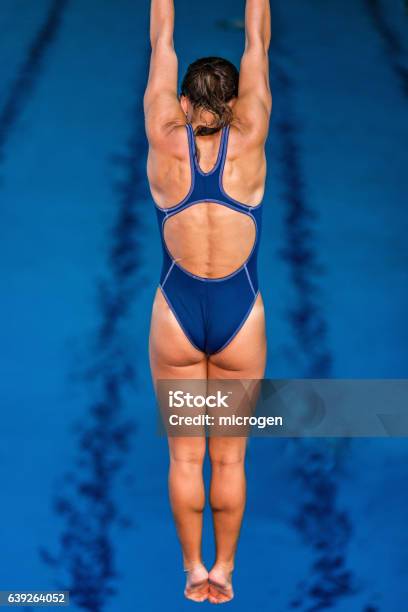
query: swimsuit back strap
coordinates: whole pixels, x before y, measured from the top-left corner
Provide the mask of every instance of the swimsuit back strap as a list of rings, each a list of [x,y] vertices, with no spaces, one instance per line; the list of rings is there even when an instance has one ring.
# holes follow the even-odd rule
[[[203,172],[200,167],[197,160],[197,152],[195,140],[194,131],[191,123],[187,123],[186,126],[188,131],[190,155],[196,169],[200,173],[204,175],[212,175],[216,171],[223,167],[227,146],[227,133],[230,126],[223,127],[221,130],[221,136],[217,158],[215,165],[207,172]]]
[[[191,166],[194,167],[194,161],[196,153],[196,151],[194,135],[192,127],[190,123],[186,123],[187,135],[188,137],[189,151]]]
[[[228,144],[228,140],[230,128],[230,125],[228,125],[223,128],[222,132],[221,143],[220,148],[221,146],[221,153],[219,161],[219,166],[221,170],[222,171],[224,167],[227,152]]]

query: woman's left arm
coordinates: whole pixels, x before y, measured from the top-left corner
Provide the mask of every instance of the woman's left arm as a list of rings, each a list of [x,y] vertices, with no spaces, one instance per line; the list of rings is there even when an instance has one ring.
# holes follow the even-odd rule
[[[151,0],[150,27],[151,57],[148,81],[143,100],[144,108],[146,133],[150,143],[163,139],[174,127],[185,123],[185,117],[178,98],[177,86],[178,72],[178,61],[173,42],[174,26],[174,0]]]

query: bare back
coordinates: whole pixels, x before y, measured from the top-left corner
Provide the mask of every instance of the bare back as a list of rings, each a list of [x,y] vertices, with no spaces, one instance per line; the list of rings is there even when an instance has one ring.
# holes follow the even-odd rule
[[[172,218],[166,223],[165,237],[168,247],[176,259],[190,272],[204,277],[213,278],[221,277],[231,273],[247,259],[255,239],[255,226],[248,217],[224,207],[207,203],[195,206]],[[189,192],[191,185],[191,173],[187,135],[184,125],[174,128],[160,146],[150,147],[147,168],[150,187],[153,199],[158,206],[169,209],[182,200]],[[232,124],[229,131],[227,155],[223,171],[222,184],[224,190],[231,198],[252,206],[258,206],[263,198],[265,185],[266,163],[264,144],[243,134]],[[200,151],[200,168],[205,173],[211,172],[216,163],[220,145],[220,132],[211,136],[196,137],[196,143]]]

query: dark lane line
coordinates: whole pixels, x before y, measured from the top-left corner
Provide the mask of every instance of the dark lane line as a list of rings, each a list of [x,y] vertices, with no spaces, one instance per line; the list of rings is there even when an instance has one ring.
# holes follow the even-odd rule
[[[97,285],[99,318],[96,334],[84,368],[84,382],[90,399],[76,428],[76,463],[64,477],[54,496],[54,509],[64,523],[57,555],[40,548],[41,559],[52,567],[58,576],[65,576],[58,583],[59,587],[70,591],[70,597],[79,608],[93,612],[102,612],[108,605],[110,599],[118,594],[117,582],[120,577],[115,564],[116,546],[114,530],[118,528],[130,528],[132,520],[123,514],[117,495],[120,484],[127,475],[123,473],[126,468],[132,438],[137,428],[136,421],[125,417],[126,399],[131,391],[134,402],[137,379],[133,355],[129,353],[126,341],[126,324],[130,309],[144,282],[139,273],[141,265],[141,246],[139,238],[143,230],[139,203],[149,196],[144,162],[147,152],[142,101],[144,90],[148,55],[146,51],[146,59],[138,68],[138,77],[143,83],[143,89],[137,90],[131,116],[131,130],[124,155],[113,155],[112,162],[121,168],[124,179],[114,186],[115,200],[112,204],[117,212],[113,225],[107,255],[107,275]]]
[[[308,201],[298,137],[301,128],[295,113],[294,92],[296,86],[285,67],[293,63],[287,61],[289,54],[281,45],[281,40],[284,36],[284,25],[276,8],[272,2],[273,22],[278,38],[274,34],[271,50],[271,68],[270,77],[274,92],[276,115],[274,123],[281,152],[278,161],[283,188],[282,197],[286,212],[284,222],[284,245],[279,254],[288,265],[294,290],[294,304],[288,306],[287,314],[293,334],[295,346],[294,352],[302,356],[303,371],[297,373],[297,377],[314,378],[328,378],[332,375],[333,359],[327,335],[328,326],[325,313],[319,301],[320,289],[319,284],[325,271],[319,260],[315,225],[318,218],[317,212]],[[297,462],[293,467],[293,476],[299,484],[299,503],[291,522],[311,551],[314,559],[307,576],[297,582],[295,593],[289,603],[290,608],[309,612],[332,608],[341,600],[357,593],[356,580],[347,563],[347,549],[352,536],[351,519],[346,511],[338,507],[339,481],[343,472],[343,459],[350,447],[348,441],[344,439],[331,441],[323,439],[293,439],[292,443],[296,445]],[[371,604],[365,607],[365,612],[374,612],[379,609]],[[276,154],[271,150],[271,158]]]
[[[301,157],[297,136],[299,130],[293,108],[292,92],[293,86],[289,76],[279,65],[272,62],[273,79],[276,83],[277,92],[285,111],[275,123],[281,151],[279,162],[283,187],[282,194],[286,212],[284,219],[284,239],[285,245],[280,251],[281,258],[288,264],[292,284],[295,290],[295,303],[288,307],[287,315],[295,341],[297,354],[301,355],[305,377],[330,377],[333,358],[328,346],[326,317],[319,302],[319,280],[323,273],[323,266],[319,263],[316,245],[316,235],[314,224],[318,216],[316,211],[307,203],[302,170]]]
[[[375,28],[383,41],[389,62],[398,79],[405,96],[408,96],[408,68],[406,63],[403,59],[403,48],[399,40],[397,35],[387,22],[384,13],[383,9],[379,0],[365,0],[365,3]],[[408,15],[407,17],[407,27],[408,25]]]
[[[326,336],[327,326],[324,314],[318,302],[318,289],[317,277],[321,275],[316,249],[316,240],[313,223],[317,218],[317,214],[306,201],[300,152],[297,137],[299,128],[293,108],[293,83],[287,73],[279,64],[280,51],[274,47],[271,74],[280,108],[284,110],[275,121],[281,152],[280,161],[281,179],[284,186],[283,201],[286,209],[284,241],[287,245],[279,252],[288,265],[295,290],[296,305],[289,307],[288,317],[294,337],[296,348],[302,354],[305,371],[297,375],[308,378],[329,378],[331,373],[332,359]],[[298,582],[295,595],[289,604],[292,609],[312,610],[325,609],[332,606],[342,597],[353,593],[352,576],[346,565],[346,549],[351,533],[350,521],[344,511],[338,509],[338,480],[341,470],[339,462],[334,460],[336,449],[323,440],[293,439],[292,443],[296,445],[297,464],[293,467],[293,476],[299,484],[299,504],[292,522],[308,546],[313,550],[314,562],[307,577]]]
[[[10,88],[4,104],[0,111],[0,162],[4,161],[7,140],[18,120],[31,94],[40,75],[46,55],[55,41],[61,25],[63,14],[69,0],[53,0],[45,20],[43,24],[37,32],[27,51],[26,57],[21,66],[19,72]]]

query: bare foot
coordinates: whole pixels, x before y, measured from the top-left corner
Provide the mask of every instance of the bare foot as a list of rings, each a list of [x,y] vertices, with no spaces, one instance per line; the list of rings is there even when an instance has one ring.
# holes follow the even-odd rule
[[[208,578],[208,573],[204,565],[200,564],[186,570],[187,578],[184,594],[186,598],[198,602],[202,602],[207,600],[209,591]]]
[[[218,604],[225,603],[233,599],[234,595],[231,578],[233,568],[231,568],[216,564],[211,570],[208,575],[209,589],[208,602]]]

